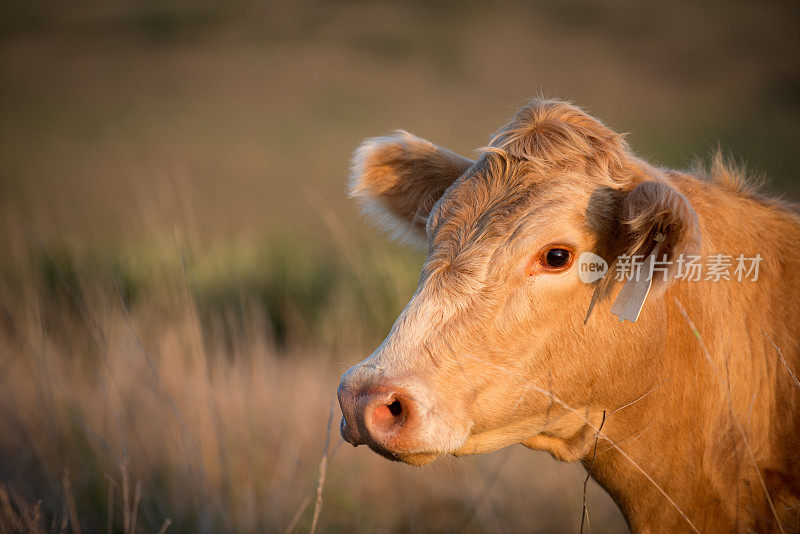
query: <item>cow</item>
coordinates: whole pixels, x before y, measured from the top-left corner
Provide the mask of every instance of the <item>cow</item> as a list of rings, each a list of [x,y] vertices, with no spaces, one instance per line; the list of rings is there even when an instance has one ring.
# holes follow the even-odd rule
[[[569,102],[537,98],[520,109],[471,160],[404,131],[364,141],[353,156],[349,193],[372,219],[401,240],[428,249],[416,290],[378,349],[343,375],[338,390],[342,437],[354,446],[364,444],[383,457],[419,467],[442,455],[480,455],[514,444],[548,452],[561,461],[580,461],[598,483],[610,493],[634,532],[800,532],[800,215],[795,205],[759,193],[741,170],[717,153],[709,164],[684,172],[657,167],[634,155],[625,138]],[[597,272],[584,271],[587,256]]]

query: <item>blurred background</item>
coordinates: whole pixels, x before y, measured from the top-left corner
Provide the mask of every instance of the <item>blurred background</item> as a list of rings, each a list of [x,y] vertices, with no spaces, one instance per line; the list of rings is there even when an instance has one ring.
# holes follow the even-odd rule
[[[413,291],[423,255],[384,241],[359,215],[344,194],[349,156],[362,138],[402,128],[469,156],[532,95],[569,99],[627,136],[635,151],[656,164],[686,169],[718,147],[765,179],[768,192],[800,199],[800,37],[796,2],[507,2],[360,2],[118,1],[65,3],[17,0],[0,4],[0,525],[3,530],[97,532],[271,531],[372,532],[576,532],[580,523],[585,470],[515,446],[477,458],[444,459],[423,470],[392,464],[364,450],[341,446],[334,395],[340,372],[372,352]],[[627,527],[607,495],[592,483],[587,496],[591,532],[617,532]]]

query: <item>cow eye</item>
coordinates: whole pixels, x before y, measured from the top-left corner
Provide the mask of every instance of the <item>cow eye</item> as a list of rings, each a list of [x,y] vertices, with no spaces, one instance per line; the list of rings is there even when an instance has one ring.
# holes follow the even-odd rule
[[[542,259],[545,267],[552,269],[560,269],[565,267],[571,262],[571,251],[561,248],[552,248],[547,250]]]

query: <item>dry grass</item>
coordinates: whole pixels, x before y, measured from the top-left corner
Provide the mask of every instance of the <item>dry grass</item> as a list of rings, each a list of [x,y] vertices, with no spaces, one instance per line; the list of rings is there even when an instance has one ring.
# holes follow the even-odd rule
[[[582,467],[557,465],[545,455],[512,447],[501,464],[492,456],[462,460],[446,459],[422,470],[388,462],[365,450],[343,447],[334,422],[328,447],[325,434],[340,372],[365,354],[388,324],[370,327],[360,318],[385,306],[380,322],[387,323],[413,288],[415,257],[381,245],[353,246],[351,256],[331,255],[328,283],[334,292],[360,294],[395,274],[395,294],[383,303],[332,298],[321,308],[296,307],[277,314],[266,308],[278,302],[265,289],[273,278],[286,281],[284,269],[300,271],[320,260],[311,252],[296,253],[294,265],[278,267],[280,255],[252,262],[239,256],[227,270],[208,267],[221,252],[172,240],[153,240],[153,259],[134,270],[120,252],[95,253],[41,243],[28,232],[8,226],[10,247],[3,263],[0,291],[0,460],[0,528],[13,531],[128,532],[195,531],[307,531],[315,520],[317,531],[450,531],[469,518],[462,531],[539,529],[549,531],[575,531],[581,517]],[[589,491],[593,532],[617,531],[625,525],[606,495],[595,486]],[[208,279],[239,279],[237,315]],[[322,313],[331,323],[315,331],[308,326]],[[287,291],[303,291],[308,282],[286,285]],[[282,323],[282,340],[276,337],[275,321]],[[249,249],[274,249],[274,245],[251,245]],[[290,294],[284,300],[301,301],[301,296]],[[298,340],[303,332],[311,341]]]

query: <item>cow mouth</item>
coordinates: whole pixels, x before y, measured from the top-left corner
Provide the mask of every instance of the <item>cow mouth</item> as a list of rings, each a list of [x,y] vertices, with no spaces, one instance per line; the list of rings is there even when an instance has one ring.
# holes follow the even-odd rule
[[[394,453],[379,447],[369,445],[369,447],[372,451],[385,458],[390,460],[407,464],[413,466],[424,466],[429,464],[438,458],[439,454],[430,452],[404,453]]]

